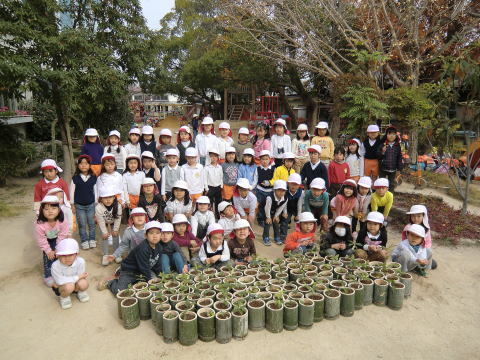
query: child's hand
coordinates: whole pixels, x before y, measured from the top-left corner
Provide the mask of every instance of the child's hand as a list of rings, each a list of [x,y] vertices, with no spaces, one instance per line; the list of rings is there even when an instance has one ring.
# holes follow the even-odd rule
[[[272,219],[270,218],[268,218],[265,220],[266,224],[272,224]]]
[[[55,251],[51,250],[47,253],[47,257],[50,261],[51,260],[55,259]]]
[[[107,255],[107,259],[109,262],[113,262],[115,259],[116,258],[112,255]]]
[[[252,256],[246,256],[244,260],[249,263],[253,260]]]
[[[104,233],[106,234],[102,234],[102,238],[103,240],[107,240],[110,235],[109,233]]]
[[[114,237],[118,237],[119,236],[119,232],[117,231],[112,231],[112,236]]]
[[[277,223],[281,222],[280,221],[279,217],[274,217],[273,220],[273,222]]]
[[[194,240],[190,240],[190,247],[192,248],[197,247],[197,242]]]
[[[421,265],[426,265],[428,264],[428,260],[424,259],[418,259],[415,261]]]
[[[183,271],[184,275],[186,273],[188,273],[188,266],[185,264],[183,267],[182,273]]]
[[[88,273],[86,272],[85,272],[79,276],[79,280],[82,279],[86,279],[88,277]]]
[[[288,216],[288,214],[284,213],[282,213],[282,217],[286,219]]]

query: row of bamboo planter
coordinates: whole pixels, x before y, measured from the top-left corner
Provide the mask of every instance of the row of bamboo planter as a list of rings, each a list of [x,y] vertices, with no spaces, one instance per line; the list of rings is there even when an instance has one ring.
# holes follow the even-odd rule
[[[388,307],[394,310],[402,309],[404,298],[411,296],[412,278],[410,274],[400,272],[400,264],[372,262],[350,258],[321,257],[307,254],[274,260],[273,264],[263,259],[247,266],[224,267],[219,270],[208,268],[202,270],[192,269],[189,274],[175,275],[170,274],[145,282],[140,281],[130,288],[117,293],[118,313],[126,330],[139,326],[141,320],[151,319],[158,334],[168,343],[179,341],[183,345],[192,345],[199,339],[206,342],[215,340],[220,343],[228,343],[232,338],[244,339],[250,331],[259,331],[265,329],[273,333],[300,328],[308,328],[324,319],[334,320],[340,316],[351,317],[357,311],[371,304]]]

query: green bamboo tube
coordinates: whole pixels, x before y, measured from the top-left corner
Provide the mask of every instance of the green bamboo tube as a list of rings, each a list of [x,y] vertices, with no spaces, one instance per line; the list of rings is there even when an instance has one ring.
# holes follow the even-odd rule
[[[304,298],[299,300],[299,314],[298,323],[300,327],[304,328],[308,328],[312,326],[314,321],[314,301],[310,299],[306,298]]]
[[[298,304],[296,301],[292,300],[288,300],[284,302],[283,325],[285,330],[292,331],[297,329],[298,327]]]
[[[405,286],[403,283],[399,282],[392,282],[394,283],[390,283],[388,290],[388,305],[390,309],[395,310],[399,310],[402,308],[403,302],[405,295]]]
[[[364,292],[364,287],[361,283],[357,282],[356,282],[348,284],[350,285],[348,286],[352,288],[355,290],[355,310],[359,310],[363,308],[365,291]]]
[[[171,308],[170,304],[168,303],[161,303],[155,307],[154,311],[156,319],[155,326],[156,331],[158,335],[162,336],[163,334],[163,316],[164,312],[170,310]]]
[[[363,305],[366,306],[371,305],[373,301],[373,299],[374,283],[372,279],[361,279],[360,282],[363,285],[364,289],[364,300]]]
[[[136,293],[136,298],[138,299],[138,303],[140,314],[140,319],[143,320],[147,320],[151,318],[150,307],[150,298],[152,297],[152,293],[148,290],[142,290]]]
[[[341,303],[340,312],[342,316],[349,317],[353,316],[354,312],[355,304],[355,289],[345,287],[340,289],[341,297]]]
[[[232,314],[232,332],[233,338],[239,340],[243,340],[247,336],[248,332],[248,311],[246,307],[240,310],[233,310],[231,314]]]
[[[216,336],[215,331],[215,313],[213,309],[205,307],[207,308],[201,308],[197,311],[198,331],[198,336],[201,341],[208,342],[215,340]]]
[[[333,320],[339,317],[340,313],[341,296],[339,291],[335,289],[328,289],[324,291],[325,303],[325,318],[331,320]]]
[[[163,302],[161,297],[156,297],[152,295],[152,296],[149,301],[150,308],[150,312],[153,325],[155,326],[158,318],[157,315],[158,315],[156,311],[155,312],[155,308]]]
[[[165,343],[172,343],[178,341],[178,321],[179,315],[177,311],[173,310],[169,310],[163,313],[163,335]]]
[[[180,344],[185,346],[189,346],[195,344],[198,338],[197,317],[196,313],[192,311],[185,311],[180,313],[178,327],[179,331],[178,336]]]
[[[400,282],[404,284],[405,286],[405,298],[407,298],[411,296],[412,286],[412,275],[408,273],[401,273],[400,276]]]
[[[266,329],[273,333],[280,333],[283,329],[283,302],[277,302],[274,300],[269,300],[266,305]]]
[[[125,329],[132,329],[137,327],[140,323],[140,317],[138,303],[138,299],[134,298],[127,298],[122,300],[121,305],[122,319],[123,325]]]
[[[322,294],[318,293],[311,293],[306,295],[306,297],[314,302],[314,316],[313,321],[316,322],[320,322],[324,317],[324,297]]]
[[[387,302],[388,288],[388,283],[386,280],[382,279],[376,279],[374,282],[374,292],[373,301],[375,305],[381,306],[385,306]]]
[[[231,313],[227,311],[221,311],[215,314],[215,319],[216,337],[216,341],[223,344],[230,342],[232,335],[232,320]]]
[[[196,304],[197,310],[203,308],[212,308],[214,302],[212,298],[203,298],[203,297],[198,300],[197,300]]]
[[[265,302],[260,299],[251,300],[247,303],[248,315],[248,320],[249,330],[254,331],[261,330],[265,328]]]
[[[118,315],[121,320],[122,318],[121,305],[121,301],[124,299],[128,298],[135,297],[135,291],[132,289],[125,289],[120,291],[116,293],[117,305]]]

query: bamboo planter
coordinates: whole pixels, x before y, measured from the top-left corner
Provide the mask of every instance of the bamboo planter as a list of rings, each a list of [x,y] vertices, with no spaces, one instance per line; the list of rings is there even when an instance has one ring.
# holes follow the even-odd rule
[[[116,295],[117,303],[118,315],[120,319],[122,319],[121,302],[123,300],[127,298],[130,298],[135,296],[135,290],[131,289],[126,289],[119,291]]]
[[[155,318],[156,318],[155,327],[157,334],[161,336],[163,335],[163,315],[166,311],[171,310],[171,308],[170,304],[166,303],[162,303],[162,304],[157,305],[154,310]]]
[[[284,307],[282,301],[270,300],[266,305],[266,329],[273,333],[280,333],[283,329],[283,309]]]
[[[215,340],[216,336],[215,331],[215,312],[210,308],[201,308],[197,311],[198,327],[198,336],[201,341],[208,342]]]
[[[181,345],[188,346],[195,344],[198,338],[197,319],[197,314],[192,311],[185,311],[181,313],[180,312],[178,325],[179,329],[179,333],[178,337]]]
[[[248,334],[248,312],[246,307],[241,309],[236,309],[231,312],[232,318],[232,335],[234,339],[239,340],[243,340]]]
[[[375,305],[381,306],[385,306],[387,302],[388,290],[388,283],[386,280],[382,279],[376,279],[374,282],[374,296],[373,301]]]
[[[177,311],[173,310],[168,310],[163,313],[163,335],[165,343],[175,343],[178,339],[178,321],[179,315]]]
[[[307,294],[307,298],[313,301],[314,303],[314,314],[313,321],[315,322],[319,322],[323,320],[324,318],[324,297],[322,294],[318,293],[309,293],[311,294]]]
[[[152,293],[148,290],[142,290],[136,293],[136,297],[138,300],[138,304],[140,315],[140,319],[143,320],[147,320],[151,318],[150,307],[150,298],[152,297]]]
[[[352,288],[350,288],[345,287],[340,289],[341,297],[341,305],[340,312],[342,316],[349,317],[353,316],[355,307],[355,290]]]
[[[265,328],[265,302],[260,299],[250,300],[247,304],[248,314],[248,320],[249,330],[254,331],[261,330]]]
[[[283,322],[283,326],[285,330],[292,331],[297,329],[298,327],[298,302],[293,300],[288,300],[284,302]]]
[[[230,312],[226,311],[221,311],[216,313],[215,317],[216,339],[217,342],[223,344],[230,342],[232,338],[232,317]]]
[[[314,301],[310,299],[306,298],[303,298],[299,300],[299,312],[298,323],[300,327],[305,328],[309,328],[313,325],[314,319]]]
[[[138,299],[134,298],[126,298],[121,301],[121,308],[123,328],[128,329],[132,329],[138,327],[140,323],[140,316],[138,303]]]
[[[403,283],[399,282],[393,282],[389,284],[388,293],[388,307],[393,310],[399,310],[402,308],[404,299],[405,297],[405,286]]]
[[[325,318],[331,320],[337,319],[339,317],[340,313],[341,296],[339,291],[335,289],[329,289],[324,291],[325,303]]]

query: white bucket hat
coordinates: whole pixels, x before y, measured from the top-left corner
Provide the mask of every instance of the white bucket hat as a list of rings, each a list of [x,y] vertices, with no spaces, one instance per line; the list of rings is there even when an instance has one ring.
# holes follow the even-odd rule
[[[321,129],[328,129],[328,123],[323,121],[320,121],[316,126],[316,128]]]
[[[98,131],[94,128],[87,128],[85,132],[85,136],[97,136],[97,137],[99,136]]]
[[[218,210],[219,212],[223,212],[228,206],[233,206],[232,203],[230,203],[226,201],[222,201],[218,206]]]
[[[179,129],[179,132],[183,132],[182,131],[189,133],[187,134],[191,134],[191,130],[190,130],[189,126],[183,125],[185,126],[181,126]]]
[[[262,150],[259,155],[259,157],[266,156],[272,157],[271,156],[271,152],[268,150]]]
[[[202,121],[202,125],[210,125],[214,124],[213,118],[212,118],[208,116],[206,116]]]
[[[152,135],[154,134],[153,129],[151,126],[147,125],[146,125],[142,127],[141,133],[144,135]]]
[[[187,191],[189,191],[188,185],[187,182],[186,182],[182,180],[178,180],[176,181],[175,181],[172,188],[176,188],[183,189]]]
[[[126,162],[130,159],[138,159],[136,160],[141,161],[140,157],[138,155],[134,154],[131,154],[127,155],[126,159],[125,157]]]
[[[253,149],[251,148],[247,148],[243,151],[242,155],[247,155],[254,156],[255,154]]]
[[[155,158],[152,152],[148,151],[145,151],[141,153],[141,157],[144,158],[154,159],[152,160],[156,159]]]
[[[426,207],[423,205],[412,205],[410,209],[406,214],[425,214],[427,211]]]
[[[286,122],[283,118],[279,118],[275,120],[274,125],[274,126],[277,125],[281,125],[285,127],[286,127]]]
[[[367,134],[369,132],[379,132],[380,130],[378,126],[379,125],[372,124],[367,127],[367,132],[366,130]]]
[[[40,173],[44,170],[52,169],[56,169],[59,172],[63,172],[63,170],[56,164],[55,160],[51,159],[46,159],[44,160],[43,160],[40,167],[41,167],[41,169]]]
[[[299,216],[298,222],[316,222],[317,220],[311,212],[302,212]]]
[[[295,159],[296,157],[294,153],[292,152],[285,152],[283,155],[283,159]]]
[[[316,152],[320,154],[322,151],[322,147],[319,145],[315,145],[317,144],[313,145],[312,145],[309,147],[307,149],[308,152]]]
[[[389,187],[389,180],[386,178],[378,178],[374,183],[374,188],[383,187]]]
[[[161,231],[164,232],[174,232],[174,228],[172,223],[168,222],[163,222],[165,223],[161,223]]]
[[[197,152],[196,148],[190,147],[186,149],[185,154],[186,157],[198,157],[198,150]]]
[[[139,128],[132,128],[131,130],[130,128],[129,135],[131,134],[135,134],[140,135],[141,133]]]
[[[413,224],[408,227],[407,232],[409,232],[419,236],[423,238],[425,238],[425,234],[426,235],[424,227],[420,225],[416,224]]]
[[[224,229],[223,228],[220,224],[216,223],[213,223],[209,225],[207,229],[207,236],[208,236],[215,233],[224,233]]]
[[[149,222],[145,224],[145,232],[149,232],[147,231],[153,228],[157,228],[156,229],[162,230],[162,224],[160,222],[156,221],[149,221]]]
[[[366,176],[364,176],[359,179],[358,184],[360,186],[370,189],[372,185],[372,181],[370,177]]]
[[[305,124],[299,124],[297,128],[297,132],[300,131],[307,131],[308,133],[308,126]]]
[[[116,130],[112,130],[111,132],[110,130],[108,137],[115,136],[116,136],[120,139],[121,137],[120,132]]]
[[[250,223],[245,219],[240,219],[234,222],[233,230],[236,230],[244,228],[250,228]]]
[[[102,164],[104,160],[110,159],[115,161],[115,156],[111,153],[104,153],[101,158],[101,160]]]
[[[385,223],[384,222],[384,215],[379,212],[373,211],[368,214],[367,217],[366,221],[369,221],[381,224]]]
[[[345,216],[337,216],[334,221],[334,223],[341,223],[345,224],[349,226],[351,226],[351,219],[349,217]]]
[[[237,181],[236,185],[239,187],[244,188],[250,190],[251,188],[250,184],[248,179],[244,178],[239,178]]]
[[[174,148],[171,148],[166,151],[166,155],[164,156],[175,156],[179,157],[179,153],[178,149]]]
[[[58,195],[54,195],[60,192],[64,193],[63,194],[63,204],[68,207],[71,208],[71,205],[64,190],[62,188],[56,187],[54,188],[49,189],[46,195],[50,195],[56,196]]]
[[[211,203],[209,198],[206,196],[201,196],[197,199],[196,203],[199,204],[209,204]]]
[[[172,224],[176,224],[185,223],[189,224],[189,222],[186,216],[186,215],[180,213],[175,215],[174,216],[172,220]]]
[[[313,188],[323,190],[326,188],[325,185],[325,181],[321,178],[314,178],[310,184],[310,188]]]
[[[221,129],[226,129],[230,130],[231,128],[229,123],[225,122],[222,122],[220,123],[218,128]]]
[[[206,152],[211,153],[218,155],[220,154],[219,150],[215,147],[208,148],[208,151]]]
[[[99,197],[102,198],[108,197],[115,196],[119,193],[112,189],[107,187],[108,188],[103,188],[99,193]]]
[[[65,238],[64,240],[60,241],[60,243],[56,246],[55,253],[55,254],[60,256],[63,255],[67,255],[78,254],[79,252],[79,248],[78,243],[75,239],[71,238]]]
[[[147,215],[147,213],[144,209],[140,207],[135,207],[137,208],[132,209],[130,213],[130,216],[141,215]]]
[[[142,186],[145,185],[154,185],[156,184],[154,179],[153,178],[145,177],[142,181]]]
[[[298,173],[294,173],[290,175],[289,176],[287,182],[288,183],[295,183],[299,185],[301,185],[302,181],[301,182],[301,177]]]
[[[246,135],[250,135],[250,134],[249,130],[245,127],[241,127],[238,132],[239,136],[241,134]]]
[[[225,152],[226,154],[229,153],[236,153],[236,149],[232,146],[230,146],[226,148]]]
[[[168,136],[172,137],[172,133],[171,130],[164,128],[165,129],[161,129],[159,133],[159,136]]]
[[[286,191],[287,189],[287,183],[283,180],[276,180],[274,183],[273,188],[274,190],[281,189]]]
[[[57,196],[53,195],[46,195],[41,201],[42,205],[43,203],[54,204],[59,204],[59,200]]]

